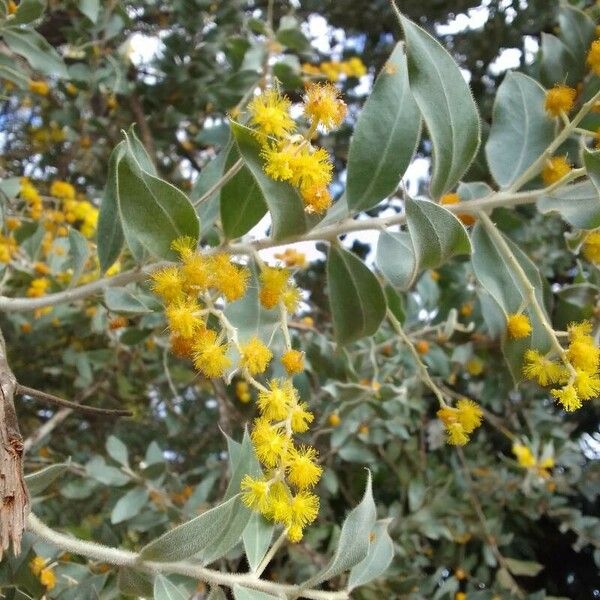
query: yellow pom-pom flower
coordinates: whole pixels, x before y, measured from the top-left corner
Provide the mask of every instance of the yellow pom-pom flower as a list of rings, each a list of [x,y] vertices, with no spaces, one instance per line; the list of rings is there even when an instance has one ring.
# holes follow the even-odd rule
[[[568,385],[560,389],[555,389],[551,390],[552,395],[556,398],[567,412],[571,412],[581,408],[582,404],[575,388],[573,385]]]
[[[272,358],[272,353],[266,345],[257,337],[253,337],[245,343],[241,345],[241,363],[244,368],[246,368],[251,375],[259,374],[264,372]]]
[[[571,166],[567,160],[566,156],[556,156],[549,159],[542,171],[542,177],[544,184],[548,186],[561,180],[571,171]]]
[[[167,303],[176,300],[182,293],[184,282],[184,278],[178,266],[167,266],[155,272],[151,276],[152,283],[151,286],[154,292],[161,297],[163,301]]]
[[[545,109],[548,114],[554,117],[558,117],[563,113],[569,113],[573,108],[577,94],[575,89],[572,88],[565,85],[557,85],[549,91],[547,91],[545,101]]]
[[[536,463],[536,459],[531,450],[528,446],[519,443],[515,443],[512,448],[513,453],[517,459],[519,465],[525,468],[529,468],[534,467]]]
[[[289,272],[284,268],[268,267],[263,268],[259,276],[261,287],[260,286],[259,298],[263,307],[270,309],[275,307],[283,297],[283,295],[288,285],[289,277]]]
[[[51,183],[50,189],[50,193],[53,197],[65,200],[74,200],[76,195],[75,188],[69,183],[65,181],[60,180],[56,180]]]
[[[294,375],[300,373],[304,370],[304,353],[298,350],[293,349],[289,349],[283,354],[281,358],[281,362],[284,367],[289,375]]]
[[[295,124],[289,113],[291,104],[289,100],[281,95],[276,89],[270,89],[263,92],[252,100],[248,106],[250,114],[250,123],[257,128],[259,132],[265,136],[270,136],[279,138],[287,135],[294,131]]]
[[[346,105],[339,97],[339,90],[334,86],[328,83],[323,84],[317,83],[311,83],[307,86],[304,101],[304,113],[312,121],[313,127],[320,125],[327,131],[339,126],[346,116],[347,109]]]
[[[582,250],[583,255],[588,261],[597,265],[600,264],[600,231],[592,231],[587,234],[583,243]]]
[[[586,63],[596,75],[600,75],[600,40],[594,40],[591,45],[586,58]]]
[[[271,424],[267,418],[263,417],[255,420],[251,434],[251,438],[258,458],[267,468],[273,468],[286,453],[290,442],[288,437],[276,426]]]
[[[168,305],[165,311],[170,330],[175,334],[183,338],[191,338],[199,328],[203,327],[203,322],[197,314],[201,310],[196,299],[182,298]]]
[[[227,356],[228,346],[218,341],[216,332],[209,330],[204,330],[198,337],[193,347],[194,352],[193,357],[195,368],[209,378],[215,378],[222,377],[231,365],[231,359]]]
[[[456,407],[458,411],[458,420],[464,431],[468,434],[472,433],[477,428],[481,425],[483,415],[483,411],[476,403],[469,399],[465,398],[462,398],[458,400]]]
[[[561,382],[565,378],[566,370],[564,366],[544,356],[537,350],[530,349],[526,351],[524,358],[525,362],[523,368],[523,374],[526,378],[534,380],[540,385],[545,386]]]
[[[521,339],[527,337],[531,334],[532,328],[529,318],[523,312],[518,314],[509,314],[507,318],[507,330],[510,338],[515,339]]]
[[[293,450],[288,454],[287,461],[288,480],[295,486],[300,489],[312,487],[319,481],[322,473],[322,468],[316,463],[317,453],[315,449],[311,447],[301,447],[303,448]]]

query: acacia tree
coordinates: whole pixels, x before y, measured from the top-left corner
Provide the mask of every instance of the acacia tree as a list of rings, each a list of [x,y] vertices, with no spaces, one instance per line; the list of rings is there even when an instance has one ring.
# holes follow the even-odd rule
[[[357,55],[319,63],[294,12],[245,11],[235,3],[79,3],[1,0],[0,71],[3,81],[0,259],[2,263],[0,511],[1,582],[10,597],[87,598],[140,597],[256,600],[270,598],[545,598],[586,593],[585,574],[600,562],[600,522],[593,516],[598,470],[588,432],[595,432],[600,384],[596,318],[600,252],[600,157],[597,150],[600,56],[595,9],[566,4],[556,12],[557,34],[545,34],[540,55],[525,72],[508,72],[498,89],[491,124],[483,126],[467,82],[445,47],[393,6],[401,34],[362,107],[356,86],[369,70]],[[546,553],[549,538],[538,526],[562,532],[584,568],[567,583]],[[411,197],[401,183],[421,141],[433,148],[428,196]],[[148,62],[131,61],[131,34],[145,34],[162,48]],[[344,242],[347,234],[378,233],[374,259]],[[350,135],[347,156],[331,153],[334,137]],[[310,262],[293,243],[315,242]]]

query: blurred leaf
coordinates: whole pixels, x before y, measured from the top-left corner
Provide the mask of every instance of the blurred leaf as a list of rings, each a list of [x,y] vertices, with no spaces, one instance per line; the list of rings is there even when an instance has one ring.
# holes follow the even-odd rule
[[[106,449],[111,458],[112,458],[117,462],[126,467],[128,466],[128,451],[126,445],[118,438],[112,435],[107,438],[106,445]]]
[[[126,288],[109,287],[104,290],[104,300],[107,307],[110,311],[127,314],[138,314],[151,313],[152,309]]]
[[[72,265],[73,273],[70,282],[70,286],[76,285],[85,267],[89,252],[87,239],[78,231],[70,227],[68,232],[68,236],[70,248],[70,260]]]
[[[274,523],[268,521],[259,513],[253,512],[253,513],[243,533],[243,543],[245,552],[251,571],[255,571],[264,557],[270,545],[275,527]]]
[[[557,84],[565,83],[568,85],[574,85],[578,82],[577,72],[581,70],[581,66],[575,64],[574,56],[558,37],[542,31],[541,36],[541,73],[542,83],[549,88]]]
[[[492,126],[485,149],[488,162],[492,175],[500,187],[507,188],[538,158],[555,137],[555,123],[544,110],[545,91],[536,81],[521,73],[511,71],[507,74],[498,90],[494,105]]]
[[[504,561],[510,571],[513,575],[533,577],[537,576],[544,568],[544,566],[536,562],[530,561],[519,560],[511,558],[505,557]]]
[[[25,475],[24,479],[29,491],[29,494],[33,497],[39,495],[59,477],[68,470],[70,462],[51,465],[33,473]]]
[[[175,585],[164,576],[160,574],[156,574],[154,582],[154,592],[153,596],[154,600],[188,600],[188,594],[183,592]]]
[[[578,82],[584,74],[586,69],[585,58],[591,44],[595,37],[595,32],[596,26],[593,20],[582,11],[574,6],[563,4],[560,8],[558,17],[559,27],[559,36],[572,58],[569,64],[573,70],[572,76],[574,81]]]
[[[22,25],[27,24],[43,16],[46,6],[45,0],[22,0],[19,4],[16,12],[10,22],[12,24]]]
[[[355,127],[349,150],[346,194],[349,208],[353,210],[364,210],[374,206],[396,190],[414,154],[419,140],[421,128],[421,119],[419,110],[410,91],[404,43],[398,43],[393,52],[376,79],[373,89],[360,114]]]
[[[432,196],[437,198],[454,187],[476,156],[480,141],[480,122],[478,112],[470,90],[461,73],[457,64],[444,48],[428,33],[407,18],[401,15],[400,19],[407,46],[408,62],[408,71],[411,90],[425,121],[433,146],[433,170],[430,187]]]
[[[386,302],[380,283],[375,276],[361,260],[351,253],[338,246],[331,246],[327,263],[327,283],[329,291],[329,299],[336,341],[340,344],[346,344],[364,337],[374,334],[385,316]]]
[[[582,229],[594,229],[600,226],[600,199],[598,191],[590,180],[562,187],[548,195],[541,197],[537,203],[538,210],[544,214],[556,212],[568,223],[574,227]]]
[[[261,591],[241,586],[235,583],[232,589],[233,590],[234,600],[276,600],[278,596],[274,596]]]
[[[142,597],[150,597],[153,593],[153,584],[149,575],[127,567],[121,567],[118,572],[117,583],[119,591],[127,595]]]
[[[130,477],[117,468],[107,465],[102,457],[94,456],[86,465],[86,472],[88,476],[106,485],[119,487],[125,485],[131,481]]]
[[[149,497],[148,492],[145,488],[134,488],[128,492],[118,500],[111,513],[111,523],[117,524],[135,517],[147,503]]]
[[[232,466],[232,474],[223,499],[228,500],[240,492],[241,481],[246,474],[256,477],[262,474],[261,468],[255,453],[254,448],[247,430],[245,430],[242,442],[235,454],[230,451]],[[232,440],[233,444],[230,448],[237,443]]]
[[[79,10],[94,24],[96,24],[98,17],[100,9],[100,0],[79,0],[78,5]]]

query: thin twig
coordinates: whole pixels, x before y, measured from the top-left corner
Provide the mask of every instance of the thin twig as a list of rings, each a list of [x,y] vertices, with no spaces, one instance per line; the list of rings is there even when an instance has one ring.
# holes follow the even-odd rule
[[[19,384],[17,384],[15,390],[16,394],[26,395],[51,404],[62,407],[90,414],[117,417],[130,417],[134,414],[129,410],[115,409],[108,409],[83,405],[76,403],[42,391]]]

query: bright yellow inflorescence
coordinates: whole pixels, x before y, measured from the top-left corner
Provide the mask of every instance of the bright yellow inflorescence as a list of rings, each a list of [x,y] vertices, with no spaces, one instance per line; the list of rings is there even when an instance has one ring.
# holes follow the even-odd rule
[[[577,94],[576,90],[570,87],[563,85],[557,85],[549,91],[547,91],[545,101],[545,109],[547,113],[553,117],[558,117],[565,113],[569,113],[573,108]]]
[[[249,104],[250,122],[262,147],[261,156],[264,161],[264,171],[271,178],[278,181],[286,181],[299,190],[307,212],[323,213],[330,207],[332,200],[327,186],[331,182],[333,167],[330,157],[325,149],[313,145],[311,140],[319,126],[327,131],[340,125],[346,114],[346,105],[339,97],[339,91],[331,84],[312,83],[307,86],[304,101],[304,112],[310,124],[309,129],[303,134],[296,133],[296,124],[290,115],[290,101],[274,89],[269,89],[258,96]]]
[[[552,357],[551,353],[544,355],[536,350],[530,349],[525,353],[524,360],[523,375],[543,386],[558,385],[562,386],[551,389],[551,394],[558,400],[565,410],[569,412],[579,409],[584,401],[596,397],[600,392],[600,350],[596,345],[591,334],[592,326],[590,322],[585,322],[571,324],[568,329],[569,343],[562,357]]]
[[[548,186],[561,180],[571,171],[571,166],[568,161],[566,156],[554,156],[547,161],[542,171],[542,177],[544,184]]]
[[[444,425],[446,430],[448,443],[460,446],[465,445],[469,440],[469,435],[482,424],[483,413],[480,407],[474,402],[466,398],[462,398],[457,401],[456,407],[444,406],[438,410],[437,415]]]
[[[513,314],[509,314],[507,318],[507,331],[510,338],[515,339],[520,339],[531,336],[532,327],[529,318],[523,313]]]
[[[591,45],[586,58],[586,63],[590,68],[596,75],[600,75],[600,40],[595,40]]]
[[[600,231],[590,231],[586,236],[584,240],[582,248],[582,252],[585,258],[589,261],[597,265],[600,264]]]
[[[345,61],[325,61],[318,65],[314,65],[309,63],[302,64],[302,72],[306,75],[317,77],[325,77],[334,83],[344,77],[354,77],[359,78],[367,73],[367,68],[359,57],[353,57]]]
[[[550,456],[545,458],[537,459],[529,447],[523,444],[515,443],[512,448],[512,451],[521,467],[528,470],[532,471],[540,477],[546,479],[550,477],[550,471],[555,465],[554,458]]]
[[[46,565],[49,561],[40,556],[36,556],[30,561],[29,566],[31,571],[39,580],[42,586],[49,590],[53,589],[56,584],[56,576],[52,568]]]

